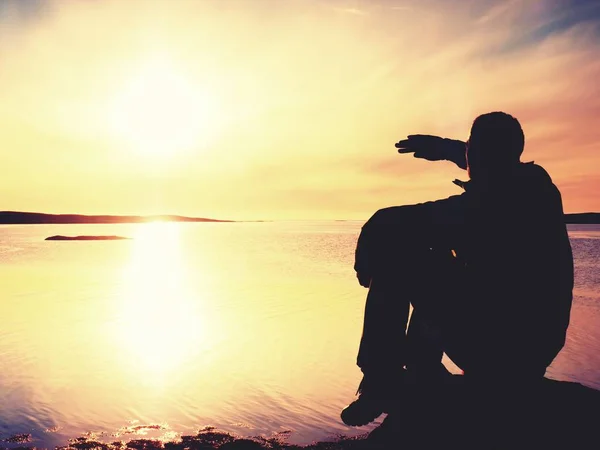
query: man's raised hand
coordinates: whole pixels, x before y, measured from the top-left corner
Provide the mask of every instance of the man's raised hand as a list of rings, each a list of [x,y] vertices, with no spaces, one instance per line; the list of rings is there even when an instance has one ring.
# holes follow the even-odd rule
[[[464,141],[442,138],[437,136],[416,134],[407,136],[407,139],[399,141],[395,145],[399,153],[413,153],[413,157],[434,161],[447,160],[453,162],[462,169],[466,170],[467,166],[466,155],[466,145]]]

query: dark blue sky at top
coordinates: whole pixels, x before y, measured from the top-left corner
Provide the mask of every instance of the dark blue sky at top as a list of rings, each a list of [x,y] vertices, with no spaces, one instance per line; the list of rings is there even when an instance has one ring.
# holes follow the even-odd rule
[[[593,32],[592,36],[596,36],[596,42],[600,45],[600,0],[556,0],[547,2],[549,8],[544,15],[539,17],[539,21],[535,23],[527,22],[527,25],[516,31],[513,37],[502,44],[501,48],[489,49],[487,56],[493,57],[499,54],[516,51],[524,47],[533,46],[554,35],[566,32],[575,26],[588,25]]]
[[[535,31],[535,37],[542,37],[549,34],[566,29],[581,22],[593,22],[600,23],[600,0],[548,0],[547,4],[553,9],[554,20]],[[50,0],[0,0],[0,18],[10,9],[12,13],[16,13],[18,21],[38,18],[48,10]],[[467,0],[470,9],[479,14],[507,0]],[[366,6],[371,2],[355,1],[332,0],[332,4],[340,5],[346,4],[350,7],[356,5]],[[383,4],[400,5],[405,2],[401,0],[383,0]],[[268,6],[269,1],[254,2],[254,5],[262,7]],[[100,6],[103,0],[85,0],[94,2]],[[170,1],[173,8],[177,7],[177,1]],[[279,6],[282,0],[270,0]],[[427,3],[435,4],[426,0],[422,4],[427,7]],[[255,0],[248,0],[248,5],[252,5]],[[66,5],[69,0],[63,0]]]
[[[596,24],[596,27],[600,27],[600,0],[567,0],[559,3],[564,5],[557,9],[552,21],[542,26],[533,33],[533,37],[538,38],[542,38],[547,35],[570,28],[575,25],[585,22]]]
[[[5,18],[8,13],[17,15],[13,18],[20,21],[26,21],[40,17],[46,10],[48,2],[43,0],[0,0],[0,19]]]

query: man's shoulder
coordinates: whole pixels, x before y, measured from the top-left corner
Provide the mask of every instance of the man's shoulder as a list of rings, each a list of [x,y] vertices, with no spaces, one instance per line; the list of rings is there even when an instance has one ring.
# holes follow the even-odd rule
[[[523,163],[517,172],[512,185],[512,194],[519,199],[518,204],[524,205],[529,208],[531,213],[538,214],[538,210],[562,208],[562,200],[559,190],[546,170],[542,167],[533,163]]]
[[[552,187],[555,187],[552,179],[548,172],[541,166],[532,162],[527,163],[521,163],[512,174],[512,184],[516,187],[522,190],[527,189],[535,191],[542,189],[548,189]]]

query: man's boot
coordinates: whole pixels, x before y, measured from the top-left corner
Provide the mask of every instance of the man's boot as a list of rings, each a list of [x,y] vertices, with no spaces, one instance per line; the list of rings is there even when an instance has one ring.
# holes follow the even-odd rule
[[[342,420],[346,425],[353,426],[364,426],[376,420],[381,414],[386,413],[393,405],[402,389],[404,383],[405,371],[403,370],[395,376],[388,375],[384,376],[364,375],[357,392],[358,398],[342,410],[341,416]]]

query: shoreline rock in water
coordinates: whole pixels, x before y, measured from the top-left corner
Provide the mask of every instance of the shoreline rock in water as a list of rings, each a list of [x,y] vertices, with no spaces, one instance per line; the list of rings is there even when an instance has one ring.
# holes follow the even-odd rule
[[[103,235],[95,236],[91,235],[71,236],[55,235],[46,238],[45,240],[50,241],[88,241],[93,240],[91,241],[102,240],[127,240],[131,238],[121,236],[111,235]]]

